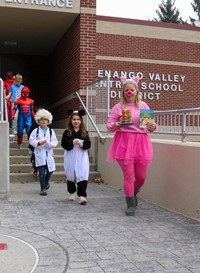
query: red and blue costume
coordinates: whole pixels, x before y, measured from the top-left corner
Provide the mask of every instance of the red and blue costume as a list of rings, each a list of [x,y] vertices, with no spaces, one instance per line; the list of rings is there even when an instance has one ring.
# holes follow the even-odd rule
[[[34,102],[34,101],[28,97],[30,91],[28,87],[24,86],[21,92],[21,97],[14,102],[14,113],[12,114],[15,114],[18,108],[18,118],[17,123],[18,127],[17,138],[18,145],[21,145],[22,143],[23,137],[23,133],[24,127],[28,136],[29,135],[31,124],[32,126],[32,118],[36,117],[35,116],[34,109],[33,110]]]

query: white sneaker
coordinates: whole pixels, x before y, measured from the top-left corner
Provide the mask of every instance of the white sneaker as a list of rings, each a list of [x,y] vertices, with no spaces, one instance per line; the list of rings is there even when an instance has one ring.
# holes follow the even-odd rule
[[[70,193],[69,196],[68,200],[69,198],[69,201],[75,201],[75,194],[77,193]]]
[[[80,195],[79,202],[81,205],[86,205],[87,203],[87,199],[85,197],[81,196]]]

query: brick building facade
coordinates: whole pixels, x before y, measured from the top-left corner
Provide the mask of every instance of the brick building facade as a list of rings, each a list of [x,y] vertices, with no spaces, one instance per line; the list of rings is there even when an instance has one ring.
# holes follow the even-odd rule
[[[85,89],[87,84],[106,75],[110,75],[111,85],[111,106],[119,100],[120,92],[120,76],[124,74],[128,76],[139,75],[140,79],[139,86],[142,98],[155,110],[164,110],[199,107],[200,103],[199,88],[200,64],[200,29],[196,27],[137,20],[108,17],[96,16],[96,0],[80,0],[80,12],[69,26],[64,34],[50,53],[46,56],[32,56],[1,54],[1,75],[9,70],[22,73],[24,77],[24,84],[30,86],[31,94],[37,105],[48,107],[54,115],[54,119],[58,124],[66,118],[66,108],[76,108],[81,105],[74,96],[74,92],[79,91],[85,101]]]
[[[198,95],[198,84],[200,73],[200,29],[195,27],[145,21],[114,18],[97,17],[97,66],[99,70],[99,75],[111,72],[111,79],[113,83],[111,90],[120,90],[116,85],[118,86],[118,73],[120,77],[121,71],[126,72],[131,75],[134,73],[140,75],[140,89],[142,97],[153,109],[160,110],[178,109],[185,108],[199,107],[200,103],[200,98]]]

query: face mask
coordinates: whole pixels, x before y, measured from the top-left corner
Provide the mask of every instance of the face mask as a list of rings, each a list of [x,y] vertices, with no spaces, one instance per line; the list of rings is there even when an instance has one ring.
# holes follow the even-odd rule
[[[125,91],[127,97],[129,97],[133,95],[134,91],[134,90],[129,89]]]

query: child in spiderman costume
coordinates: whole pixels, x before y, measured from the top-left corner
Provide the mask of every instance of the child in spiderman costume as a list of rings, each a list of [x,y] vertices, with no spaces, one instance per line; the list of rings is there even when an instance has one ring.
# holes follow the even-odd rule
[[[32,126],[32,118],[36,117],[35,116],[35,113],[33,108],[34,104],[34,101],[28,97],[30,92],[29,88],[25,86],[22,89],[21,93],[21,97],[14,101],[14,113],[12,114],[15,114],[18,108],[18,113],[17,126],[18,124],[17,138],[18,148],[20,149],[22,145],[23,135],[23,133],[24,127],[28,136],[29,135],[31,124]]]

